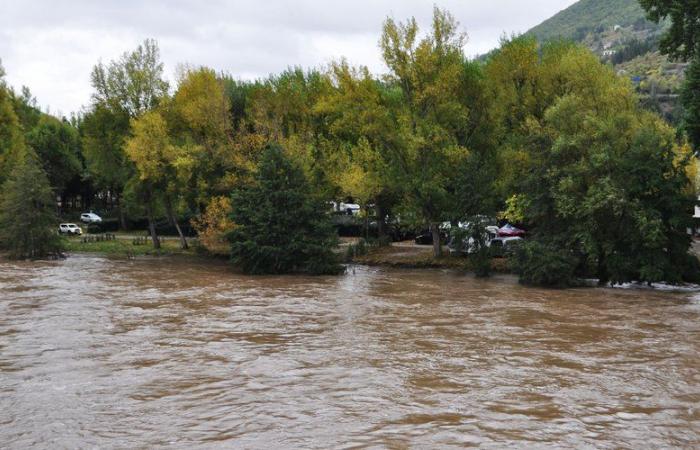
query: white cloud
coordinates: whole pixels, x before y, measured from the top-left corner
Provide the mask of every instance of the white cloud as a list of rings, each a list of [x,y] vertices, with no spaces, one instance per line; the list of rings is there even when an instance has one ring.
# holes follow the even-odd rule
[[[91,90],[89,80],[90,71],[98,59],[108,63],[146,38],[155,38],[160,44],[162,57],[171,81],[177,64],[206,65],[242,78],[263,77],[291,66],[315,67],[325,65],[344,56],[352,63],[367,65],[375,72],[383,69],[377,44],[383,20],[389,16],[401,21],[414,15],[423,27],[429,24],[434,1],[413,0],[295,1],[273,0],[241,1],[214,0],[205,2],[193,0],[121,0],[56,2],[51,0],[0,0],[0,55],[10,84],[18,88],[22,85],[28,85],[40,103],[54,112],[70,113],[89,103]],[[483,53],[496,46],[501,34],[524,31],[571,4],[576,0],[548,0],[532,1],[510,0],[445,0],[436,2],[453,13],[469,36],[466,52],[471,55]]]

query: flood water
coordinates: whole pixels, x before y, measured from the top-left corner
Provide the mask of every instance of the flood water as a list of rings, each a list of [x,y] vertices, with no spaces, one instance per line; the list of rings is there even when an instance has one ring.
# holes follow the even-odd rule
[[[485,281],[452,272],[354,268],[342,277],[248,277],[232,273],[225,265],[173,259],[122,261],[76,255],[65,261],[34,263],[0,262],[0,447],[5,448],[384,448],[465,446],[535,448],[690,448],[700,445],[700,294],[621,289],[541,290],[523,287],[507,276]]]

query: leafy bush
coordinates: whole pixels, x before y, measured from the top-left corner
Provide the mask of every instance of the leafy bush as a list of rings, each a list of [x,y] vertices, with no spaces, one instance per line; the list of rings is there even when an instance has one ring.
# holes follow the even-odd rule
[[[361,256],[366,255],[368,251],[368,247],[367,243],[364,239],[360,239],[357,243],[351,244],[347,247],[346,256],[346,261],[350,261],[357,256]]]
[[[514,268],[519,277],[519,281],[524,284],[561,288],[577,284],[574,273],[579,261],[569,251],[554,244],[534,240],[523,242],[516,250],[514,261]]]
[[[491,261],[492,259],[488,247],[482,247],[473,254],[469,255],[469,259],[472,268],[474,272],[477,277],[489,277],[491,274]]]
[[[467,227],[467,236],[470,253],[469,258],[473,269],[477,277],[486,277],[490,276],[491,268],[491,253],[488,245],[489,237],[486,228],[486,222],[483,218],[477,217],[473,217],[470,221]]]

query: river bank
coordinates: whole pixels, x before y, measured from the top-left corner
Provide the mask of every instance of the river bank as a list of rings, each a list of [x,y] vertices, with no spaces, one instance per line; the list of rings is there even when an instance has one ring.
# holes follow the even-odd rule
[[[221,253],[212,253],[198,247],[195,239],[190,240],[190,248],[185,250],[180,248],[179,241],[176,237],[169,237],[161,238],[161,250],[154,249],[150,240],[143,241],[138,245],[133,245],[134,236],[117,235],[116,239],[108,241],[97,241],[83,242],[81,238],[70,238],[66,249],[68,253],[98,254],[114,258],[128,259],[139,256],[160,256],[179,257],[183,256],[194,257],[219,261],[228,259],[228,255]],[[442,257],[436,258],[432,255],[432,246],[418,246],[409,241],[380,247],[368,247],[367,253],[353,256],[346,261],[349,263],[377,267],[387,267],[413,269],[449,269],[470,272],[472,268],[468,258],[449,256],[446,248]],[[507,258],[493,258],[492,263],[492,271],[496,273],[512,273]],[[344,257],[349,246],[356,244],[358,240],[353,238],[343,238],[337,251]]]
[[[447,248],[443,248],[443,256],[437,258],[433,256],[432,246],[416,245],[409,241],[404,241],[381,247],[368,247],[367,254],[352,256],[353,263],[371,266],[417,269],[425,268],[438,269],[451,269],[463,271],[473,271],[469,258],[450,256]],[[512,273],[509,263],[508,258],[493,258],[491,262],[492,271],[498,273]]]

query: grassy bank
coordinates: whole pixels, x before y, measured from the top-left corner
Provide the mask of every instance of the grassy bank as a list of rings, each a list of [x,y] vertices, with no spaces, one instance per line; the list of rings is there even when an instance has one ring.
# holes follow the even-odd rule
[[[169,238],[161,239],[161,249],[154,249],[152,243],[148,241],[140,245],[134,245],[132,240],[128,239],[117,239],[108,241],[90,242],[82,242],[80,238],[70,238],[66,240],[66,251],[69,253],[78,253],[82,252],[91,253],[97,253],[112,257],[128,258],[138,256],[146,256],[148,255],[155,256],[188,255],[193,256],[197,254],[192,244],[188,250],[180,249],[179,240],[174,238]]]

